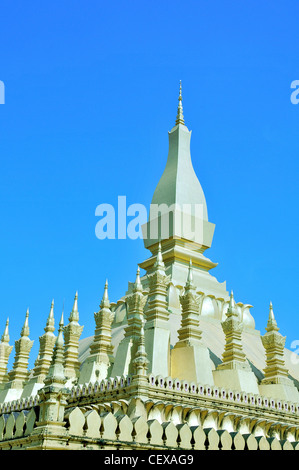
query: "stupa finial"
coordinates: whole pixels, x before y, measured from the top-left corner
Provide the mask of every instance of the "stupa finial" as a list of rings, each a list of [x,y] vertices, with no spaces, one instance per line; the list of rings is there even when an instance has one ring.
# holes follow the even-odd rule
[[[50,311],[48,317],[45,329],[45,332],[53,332],[54,330],[54,298],[51,303]]]
[[[236,316],[238,316],[238,312],[236,306],[236,302],[235,302],[233,290],[231,290],[230,296],[228,309],[226,315],[229,317],[233,315]]]
[[[101,303],[100,304],[100,308],[110,308],[110,303],[108,293],[108,281],[106,278],[104,289],[104,291]]]
[[[164,268],[165,266],[163,260],[161,246],[161,242],[159,241],[158,249],[156,257],[156,260],[154,266],[155,267],[159,269],[160,268]]]
[[[108,281],[106,278],[104,290],[103,300],[108,300]]]
[[[59,344],[59,346],[63,345],[64,341],[63,340],[63,336],[64,318],[64,313],[62,310],[61,317],[59,323],[58,334],[56,342],[56,344]]]
[[[267,324],[266,331],[279,331],[276,320],[274,314],[273,310],[273,306],[272,302],[270,302],[269,311],[269,315]]]
[[[64,326],[63,311],[59,323],[58,334],[55,343],[52,356],[52,360],[46,377],[44,381],[46,386],[52,385],[56,383],[62,386],[65,383],[66,379],[64,372],[64,347],[63,330]]]
[[[78,302],[78,291],[76,291],[74,299],[73,307],[69,317],[69,321],[72,322],[78,322],[79,320]]]
[[[137,269],[136,278],[136,284],[140,284],[140,269],[138,265]]]
[[[142,286],[140,278],[140,270],[139,265],[137,269],[135,284],[134,285],[134,290],[135,292],[138,291],[142,292]]]
[[[1,341],[7,343],[9,343],[10,338],[9,335],[9,318],[7,318],[4,332],[1,338]]]
[[[177,115],[175,124],[177,125],[180,124],[185,125],[183,113],[182,98],[182,88],[181,79],[180,81],[180,88],[178,102],[179,100],[178,106]]]
[[[28,337],[29,335],[29,320],[28,322],[29,314],[29,308],[27,308],[25,319],[25,321],[23,327],[21,331],[21,336],[23,336]]]

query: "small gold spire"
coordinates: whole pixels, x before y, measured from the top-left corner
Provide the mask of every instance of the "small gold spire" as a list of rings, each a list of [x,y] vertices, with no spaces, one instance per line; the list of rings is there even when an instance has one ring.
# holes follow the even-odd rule
[[[229,317],[234,316],[238,316],[238,312],[236,307],[236,303],[235,303],[233,291],[231,290],[230,298],[229,303],[228,309],[226,314],[228,318]]]
[[[134,286],[134,292],[140,291],[141,293],[142,291],[142,286],[140,278],[140,269],[138,265],[137,271],[136,278]]]
[[[157,268],[165,268],[165,266],[163,260],[161,249],[161,243],[159,240],[158,250],[155,263],[154,262],[154,267]]]
[[[274,315],[272,302],[270,302],[269,313],[268,321],[267,324],[266,331],[279,331],[276,320]]]
[[[78,291],[76,291],[74,299],[73,307],[69,317],[69,321],[72,322],[78,322],[79,320],[78,303]]]
[[[1,341],[7,343],[9,343],[10,338],[9,335],[9,318],[7,318],[6,323],[5,329],[3,334],[1,338]]]
[[[44,329],[46,333],[49,332],[54,332],[54,298],[51,303],[50,311],[48,317],[45,329]]]
[[[21,331],[21,336],[28,337],[29,335],[29,324],[28,320],[29,314],[29,308],[27,308],[25,319],[25,321],[23,327]]]
[[[106,279],[104,290],[104,292],[102,300],[100,304],[100,307],[101,309],[106,308],[110,308],[110,303],[108,295],[108,280]]]
[[[178,107],[178,108],[176,120],[175,124],[177,125],[180,124],[185,125],[183,113],[182,98],[182,90],[181,79],[180,82],[180,88],[178,102],[179,100]]]

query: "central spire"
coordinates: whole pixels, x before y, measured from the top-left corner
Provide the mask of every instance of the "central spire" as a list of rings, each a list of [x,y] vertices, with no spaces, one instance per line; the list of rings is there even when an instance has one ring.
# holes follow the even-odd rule
[[[175,124],[168,133],[169,144],[166,165],[154,192],[151,202],[147,223],[142,226],[144,246],[151,251],[152,256],[142,263],[140,267],[150,273],[154,268],[156,257],[160,257],[160,249],[164,265],[165,272],[172,277],[172,282],[181,286],[185,284],[188,271],[189,259],[192,263],[194,282],[195,286],[200,283],[202,289],[206,286],[206,291],[214,295],[224,298],[228,297],[224,283],[219,283],[216,278],[212,277],[208,271],[217,265],[204,256],[203,252],[212,245],[213,236],[215,225],[208,220],[208,214],[207,205],[203,189],[193,167],[190,148],[191,138],[191,132],[186,125],[183,114],[182,95],[182,84],[180,80],[177,113]],[[206,165],[206,156],[198,156],[198,167]],[[202,160],[204,165],[200,165]],[[176,305],[180,305],[178,300]]]
[[[208,221],[207,205],[202,187],[194,170],[191,158],[190,147],[191,133],[185,124],[183,113],[182,98],[182,86],[180,81],[180,87],[176,123],[169,133],[169,146],[167,162],[164,171],[156,188],[151,202],[150,215],[151,220],[156,219],[155,212],[161,207],[167,207],[171,212],[174,208],[182,212],[186,210],[195,215],[196,210],[201,209],[201,213],[196,216],[207,221]],[[162,240],[165,236],[155,238]]]
[[[180,82],[180,86],[179,95],[178,102],[179,100],[177,114],[176,119],[175,125],[176,123],[176,125],[180,124],[185,125],[183,113],[182,98],[182,90],[181,79]]]

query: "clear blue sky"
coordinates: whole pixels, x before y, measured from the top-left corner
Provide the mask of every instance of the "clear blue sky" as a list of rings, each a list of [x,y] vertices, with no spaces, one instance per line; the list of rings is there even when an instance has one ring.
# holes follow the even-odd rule
[[[175,121],[179,80],[182,80],[185,123],[192,130],[191,151],[194,166],[206,196],[210,220],[216,224],[213,246],[206,254],[219,265],[211,272],[221,281],[226,280],[228,290],[233,289],[237,301],[252,304],[257,328],[264,334],[271,299],[281,333],[287,336],[287,345],[299,338],[297,315],[298,277],[298,184],[299,106],[290,103],[291,82],[299,78],[298,54],[299,48],[298,25],[299,5],[297,1],[134,1],[74,1],[30,2],[2,0],[1,6],[0,53],[0,78],[5,84],[5,105],[0,105],[0,208],[1,214],[0,335],[9,315],[11,344],[19,337],[26,310],[30,308],[30,338],[35,341],[30,361],[35,361],[39,346],[38,337],[43,333],[52,297],[55,301],[55,318],[57,327],[64,301],[66,321],[71,309],[75,292],[79,292],[80,325],[84,325],[82,338],[94,333],[94,312],[99,308],[106,276],[109,281],[109,299],[116,302],[125,292],[129,281],[134,281],[137,264],[149,256],[141,240],[99,241],[95,235],[95,207],[102,202],[116,204],[118,195],[126,195],[128,204],[141,203],[149,206],[153,192],[165,166],[168,149],[168,133]]]

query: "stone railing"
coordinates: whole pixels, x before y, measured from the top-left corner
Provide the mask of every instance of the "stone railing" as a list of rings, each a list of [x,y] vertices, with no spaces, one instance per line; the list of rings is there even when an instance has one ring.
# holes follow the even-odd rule
[[[80,443],[78,448],[115,448],[119,450],[126,449],[152,449],[213,450],[284,450],[299,450],[299,442],[290,442],[286,440],[281,441],[276,438],[267,438],[263,436],[243,435],[239,432],[217,431],[213,428],[203,428],[199,426],[190,426],[186,423],[176,425],[171,422],[160,423],[156,419],[145,420],[142,416],[131,420],[127,415],[116,416],[110,412],[98,414],[97,410],[82,411],[76,406],[66,416],[66,425],[68,432],[69,446],[76,445],[76,437],[80,437]]]
[[[291,402],[269,397],[207,385],[203,385],[185,381],[181,381],[170,377],[166,378],[159,376],[149,375],[148,380],[149,387],[154,390],[168,391],[177,394],[186,394],[192,397],[206,398],[214,401],[242,405],[243,408],[255,407],[259,409],[280,412],[284,415],[295,416],[299,416],[299,403],[291,403]],[[70,396],[72,400],[83,398],[100,396],[110,392],[122,390],[131,385],[132,380],[131,376],[121,376],[87,384],[73,386],[71,390]]]
[[[81,448],[84,439],[85,445],[97,448],[119,447],[166,448],[200,449],[225,448],[261,449],[284,448],[297,449],[299,438],[299,427],[297,423],[299,404],[291,403],[276,399],[207,385],[202,385],[159,376],[149,375],[147,384],[149,398],[144,402],[140,401],[139,405],[144,412],[132,414],[128,410],[135,398],[130,398],[129,390],[132,384],[132,376],[126,376],[111,378],[98,382],[74,386],[70,389],[65,416],[66,439],[75,447]],[[0,404],[0,439],[1,445],[30,435],[36,423],[36,415],[40,397],[39,395]],[[180,400],[175,399],[187,396],[189,405],[180,405]]]
[[[203,428],[199,426],[190,426],[185,423],[176,425],[171,422],[159,423],[156,419],[146,420],[142,417],[131,419],[126,415],[116,416],[110,412],[99,413],[95,410],[82,411],[79,407],[69,409],[65,417],[65,425],[66,433],[63,438],[65,450],[95,449],[126,450],[130,449],[149,450],[168,450],[172,449],[185,450],[299,450],[299,442],[291,442],[274,438],[267,438],[250,434],[243,434],[239,432],[217,431],[213,428]],[[5,414],[0,417],[0,449],[13,449],[26,448],[28,441],[36,423],[36,416],[33,408],[30,412],[24,411]]]
[[[24,410],[17,412],[12,412],[8,414],[2,414],[0,417],[0,442],[5,441],[9,441],[13,439],[22,438],[30,435],[34,429],[37,419],[36,413],[33,408],[30,411]]]
[[[299,403],[292,403],[287,401],[250,393],[242,392],[215,386],[197,384],[192,382],[178,380],[170,377],[164,379],[161,375],[157,377],[150,374],[149,379],[149,383],[153,388],[172,391],[179,393],[184,393],[195,396],[221,401],[228,403],[242,404],[244,408],[249,406],[253,406],[264,409],[279,411],[293,415],[299,415]]]

